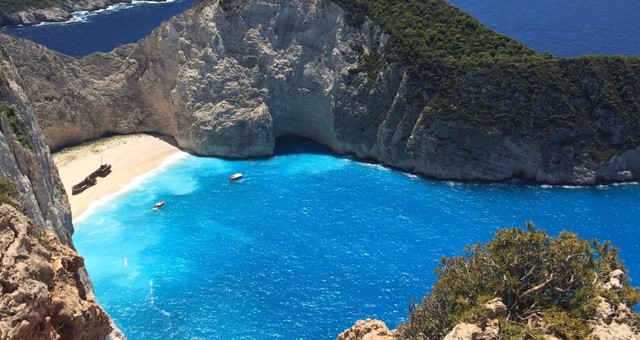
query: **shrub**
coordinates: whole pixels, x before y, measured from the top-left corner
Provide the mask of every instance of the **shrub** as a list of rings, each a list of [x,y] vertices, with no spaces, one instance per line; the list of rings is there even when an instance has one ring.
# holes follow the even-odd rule
[[[18,190],[15,184],[4,178],[0,176],[0,204],[8,204],[14,207],[19,210],[22,209],[18,202],[13,198],[18,194]]]
[[[430,294],[417,306],[410,309],[409,321],[399,327],[399,338],[442,338],[457,322],[472,322],[483,319],[482,307],[489,299],[500,297],[507,308],[507,316],[502,322],[504,331],[513,334],[522,334],[528,330],[527,321],[533,318],[540,319],[551,325],[550,330],[560,336],[588,334],[587,320],[593,316],[600,296],[630,305],[636,304],[640,299],[638,290],[630,286],[629,280],[623,283],[624,289],[616,291],[605,290],[602,286],[610,271],[617,269],[626,270],[618,256],[618,250],[609,243],[591,242],[578,238],[576,234],[564,231],[555,238],[527,223],[526,229],[516,228],[498,230],[490,243],[466,246],[465,255],[442,259],[436,272],[439,277]]]
[[[20,144],[28,148],[33,148],[29,138],[28,134],[24,133],[20,124],[20,121],[17,114],[14,106],[4,101],[0,101],[0,112],[4,114],[8,118],[10,132],[15,135]]]

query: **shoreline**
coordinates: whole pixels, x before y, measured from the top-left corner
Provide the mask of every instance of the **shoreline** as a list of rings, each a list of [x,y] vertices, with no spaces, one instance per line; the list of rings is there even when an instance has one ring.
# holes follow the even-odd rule
[[[4,27],[19,26],[30,26],[39,25],[45,23],[63,23],[73,21],[75,12],[94,12],[107,9],[111,7],[122,3],[131,4],[135,2],[148,2],[157,3],[170,2],[175,0],[95,0],[91,1],[72,4],[64,4],[50,7],[12,12],[8,12],[0,8],[0,28]]]
[[[127,135],[102,138],[83,144],[61,150],[52,154],[54,162],[57,167],[71,206],[72,220],[75,222],[98,205],[129,190],[142,180],[161,168],[174,163],[187,153],[179,149],[176,144],[170,137],[141,134]],[[112,172],[105,177],[97,177],[97,184],[76,195],[72,195],[72,187],[98,168],[102,164],[111,164]]]

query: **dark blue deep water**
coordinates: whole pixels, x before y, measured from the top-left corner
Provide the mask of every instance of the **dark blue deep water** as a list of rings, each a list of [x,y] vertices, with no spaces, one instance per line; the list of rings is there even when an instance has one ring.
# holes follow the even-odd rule
[[[136,42],[148,35],[150,32],[172,16],[180,13],[191,7],[195,0],[170,0],[166,2],[157,2],[135,1],[131,4],[117,4],[107,9],[94,12],[76,12],[73,21],[62,23],[45,23],[35,26],[21,26],[7,27],[1,30],[4,33],[17,35],[34,41],[52,49],[71,56],[83,56],[95,52],[109,52],[119,45]]]
[[[448,0],[446,1],[457,6],[474,16],[494,30],[513,37],[539,52],[549,52],[558,56],[577,56],[583,54],[623,55],[640,55],[640,0],[615,0],[609,1],[595,0]]]
[[[617,0],[613,1],[591,0],[447,0],[451,3],[474,15],[489,27],[515,38],[540,52],[548,51],[558,56],[575,56],[583,54],[626,55],[640,55],[640,0]],[[166,3],[136,2],[132,5],[120,4],[108,10],[95,13],[77,13],[75,21],[67,23],[51,23],[30,27],[14,27],[2,29],[5,33],[15,34],[35,41],[53,49],[72,56],[81,56],[98,51],[107,52],[121,44],[136,42],[147,35],[162,22],[190,7],[196,0],[172,0]]]
[[[406,318],[408,304],[427,294],[436,277],[432,273],[440,257],[460,254],[466,244],[489,240],[498,227],[520,225],[529,219],[554,235],[564,228],[578,233],[581,237],[612,241],[621,248],[632,277],[640,276],[638,217],[640,213],[640,185],[604,186],[588,188],[435,182],[381,167],[334,156],[310,142],[296,141],[281,145],[275,158],[237,161],[186,156],[134,185],[129,191],[102,205],[76,223],[75,246],[84,257],[99,300],[130,339],[267,339],[333,339],[357,320],[370,317],[384,319],[392,328]],[[237,172],[245,173],[245,179],[231,183],[227,176]],[[150,209],[161,198],[168,203],[158,212]]]

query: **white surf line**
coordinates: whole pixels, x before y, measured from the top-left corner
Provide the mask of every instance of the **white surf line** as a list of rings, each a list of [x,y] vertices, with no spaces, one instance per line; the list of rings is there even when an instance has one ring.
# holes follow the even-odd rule
[[[73,220],[74,224],[83,221],[88,216],[94,213],[97,209],[115,198],[141,186],[150,178],[152,177],[169,166],[180,162],[186,158],[189,154],[189,153],[182,151],[178,151],[175,153],[165,158],[159,166],[152,170],[144,173],[134,178],[119,190],[116,192],[105,196],[91,203],[85,211],[79,216]]]

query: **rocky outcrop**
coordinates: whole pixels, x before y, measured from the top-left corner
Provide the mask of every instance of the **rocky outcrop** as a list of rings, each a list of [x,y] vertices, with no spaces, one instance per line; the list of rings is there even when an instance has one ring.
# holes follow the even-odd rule
[[[624,304],[616,304],[608,302],[604,298],[600,298],[600,302],[593,317],[590,321],[590,339],[609,340],[627,339],[632,340],[640,339],[640,331],[636,317],[633,310]],[[482,312],[484,319],[478,319],[476,323],[461,322],[455,325],[444,338],[444,340],[491,340],[501,338],[500,320],[505,318],[508,310],[500,298],[496,298],[486,303]],[[340,340],[353,340],[394,339],[395,330],[390,331],[381,320],[358,320],[355,325],[341,333],[336,339]],[[616,284],[625,279],[622,271],[617,270],[611,273],[609,282],[604,286],[608,289],[616,289]],[[542,319],[538,319],[535,328],[546,331],[547,327]],[[544,334],[544,339],[560,339],[553,334]]]
[[[637,317],[633,309],[623,303],[613,303],[601,297],[592,322],[590,327],[591,331],[590,338],[599,340],[628,339],[636,340],[640,339],[640,330]],[[608,281],[604,283],[603,287],[608,290],[616,291],[624,289],[623,282],[629,280],[621,269],[616,269],[610,273]]]
[[[444,340],[469,340],[473,339],[478,340],[482,340],[497,339],[500,333],[499,319],[507,317],[507,309],[506,307],[500,298],[496,298],[486,303],[484,307],[485,309],[483,315],[487,318],[481,324],[461,323],[457,324],[444,338]]]
[[[5,339],[105,339],[113,330],[109,317],[96,302],[85,271],[83,258],[70,248],[60,243],[56,236],[29,221],[26,216],[6,204],[0,206],[0,244],[2,251],[0,258],[0,338]]]
[[[0,85],[0,101],[5,109],[1,110],[0,117],[0,176],[16,185],[19,193],[15,198],[22,206],[26,214],[33,222],[54,232],[63,243],[68,244],[73,230],[69,203],[62,184],[41,131],[37,123],[33,112],[22,88],[20,78],[5,53],[0,59],[1,72],[4,77],[4,83]],[[14,123],[10,123],[9,110],[13,111]]]
[[[394,339],[394,331],[390,331],[384,322],[377,320],[368,319],[366,320],[358,320],[355,325],[341,333],[337,338],[337,340],[390,340]]]
[[[604,299],[602,299],[596,310],[596,316],[591,327],[590,337],[593,339],[602,340],[625,339],[636,340],[640,339],[640,330],[632,325],[635,324],[634,320],[635,316],[633,310],[624,304],[613,304],[608,302]]]
[[[0,339],[103,339],[120,339],[124,337],[97,303],[81,257],[70,248],[73,230],[70,208],[65,192],[43,136],[21,86],[21,81],[4,50],[0,51],[0,178],[15,185],[16,192],[11,199],[23,212],[18,211],[6,204],[0,204],[0,309]]]
[[[367,20],[358,27],[347,25],[344,11],[329,0],[252,0],[221,8],[217,1],[203,0],[192,9],[165,23],[138,44],[121,47],[112,52],[73,59],[21,40],[6,38],[2,40],[29,86],[25,89],[33,103],[48,143],[52,149],[113,133],[156,132],[173,136],[181,147],[206,155],[241,157],[271,155],[278,136],[296,135],[312,139],[331,148],[336,152],[378,161],[397,168],[441,179],[497,181],[518,178],[549,183],[591,184],[601,181],[628,181],[640,178],[640,147],[620,145],[627,140],[634,141],[633,125],[617,111],[593,106],[593,122],[583,126],[548,126],[543,117],[552,115],[540,107],[554,107],[553,97],[532,99],[514,89],[496,89],[489,76],[468,75],[458,81],[477,92],[463,94],[472,101],[486,93],[510,103],[504,110],[520,110],[532,113],[528,125],[518,130],[492,118],[483,124],[470,120],[452,118],[438,113],[442,111],[423,86],[429,79],[413,80],[402,66],[391,64],[380,67],[372,80],[367,74],[355,72],[364,56],[372,52],[384,53],[390,39],[378,26]],[[603,138],[600,159],[596,159],[588,145]],[[589,105],[589,98],[579,95],[569,101],[580,107]],[[586,74],[584,79],[576,78],[577,86],[592,86]],[[503,101],[488,103],[502,110]]]
[[[33,25],[45,22],[62,22],[70,20],[73,16],[73,12],[80,11],[95,11],[100,9],[104,9],[112,5],[119,3],[131,3],[133,0],[59,0],[54,6],[45,8],[26,8],[22,10],[14,11],[0,7],[0,26],[17,25]],[[146,0],[149,1],[167,1],[165,0]]]

